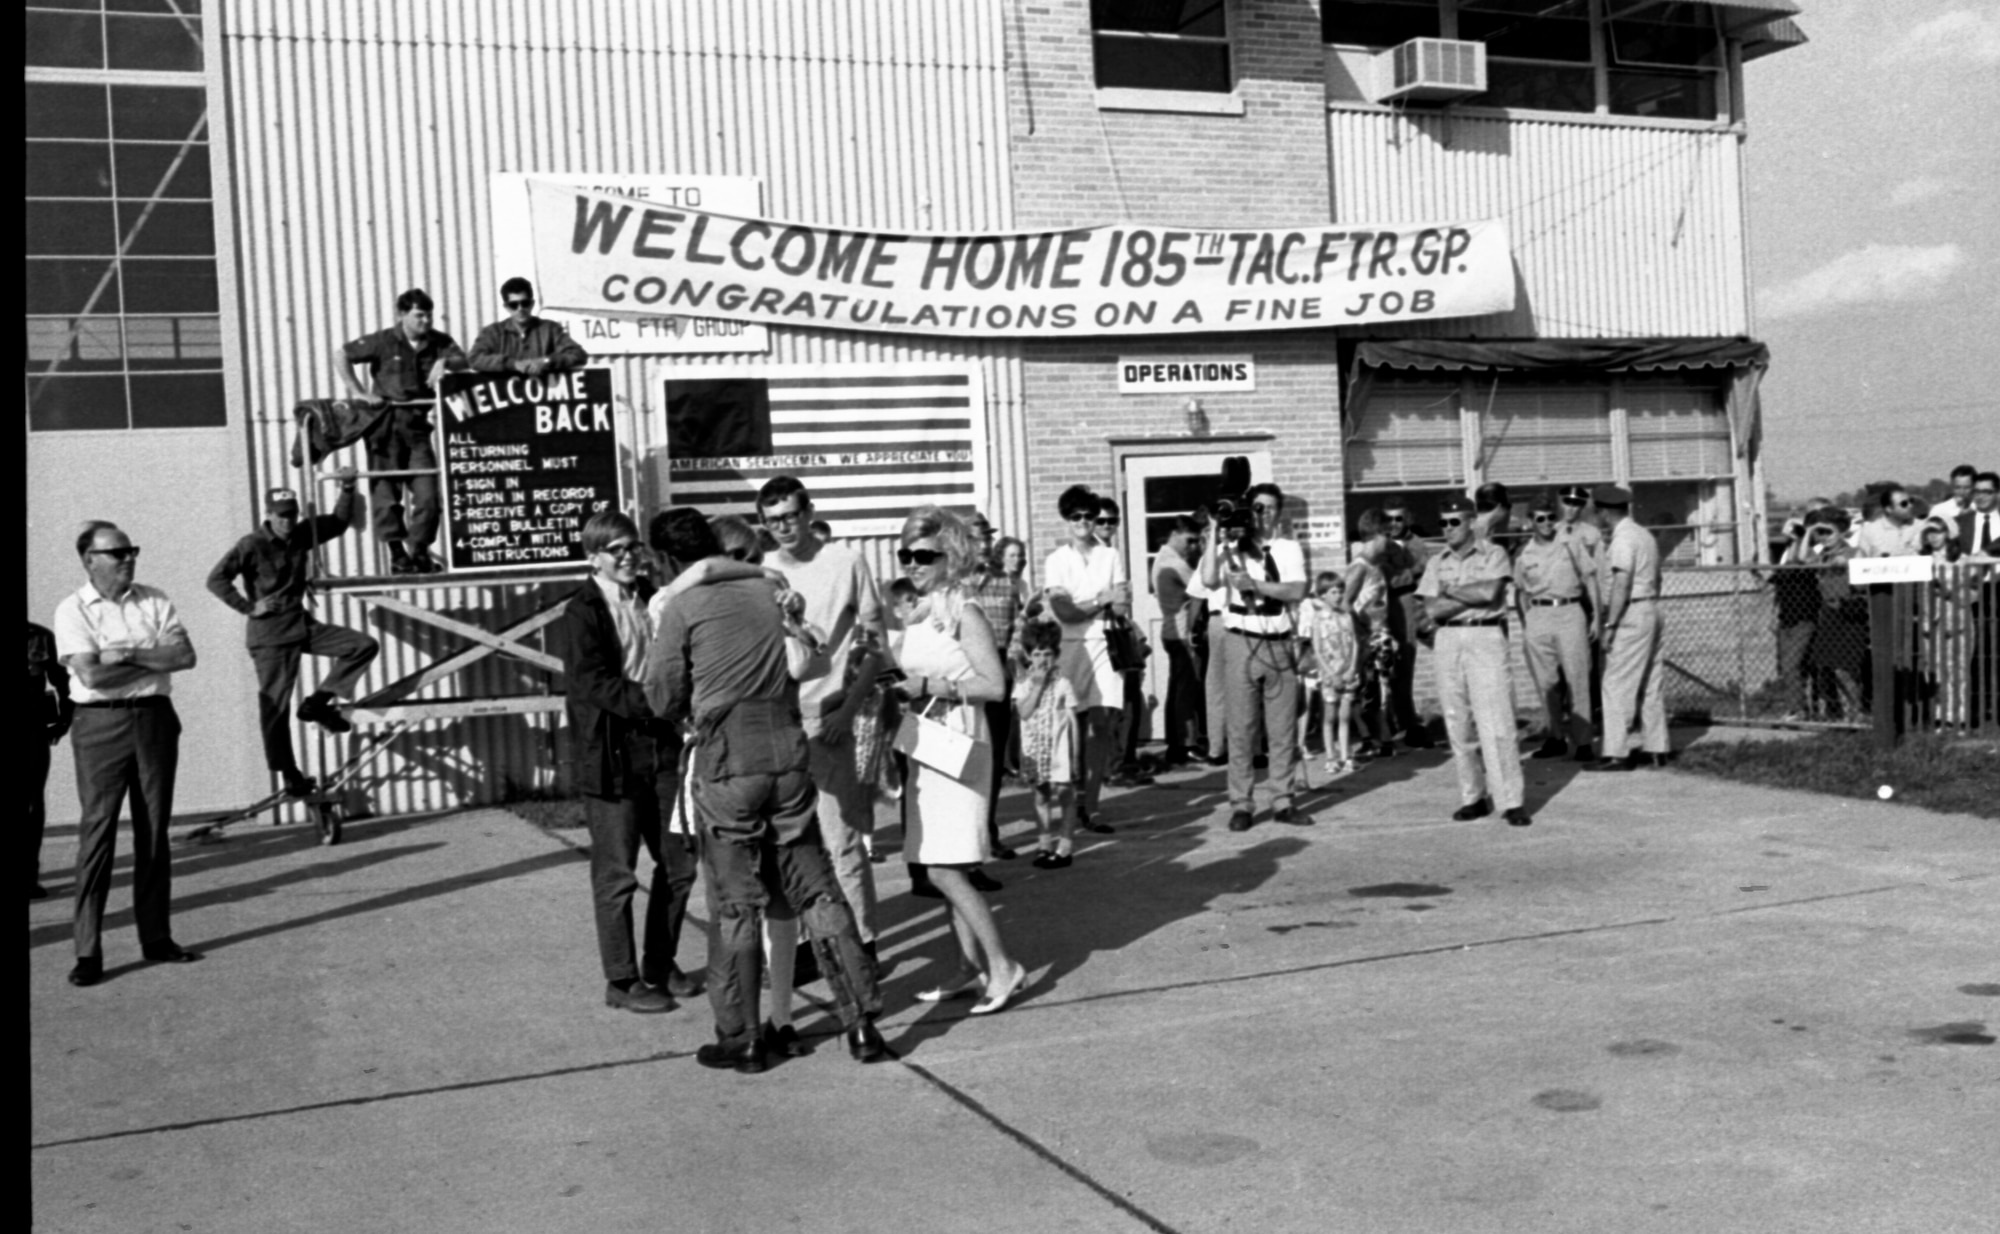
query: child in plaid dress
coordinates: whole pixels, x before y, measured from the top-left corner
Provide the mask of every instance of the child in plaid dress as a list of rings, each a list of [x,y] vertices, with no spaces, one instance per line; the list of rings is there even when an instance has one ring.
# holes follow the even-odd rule
[[[1013,691],[1012,701],[1019,740],[1020,777],[1034,791],[1040,834],[1032,864],[1041,869],[1062,869],[1072,864],[1074,819],[1073,806],[1077,766],[1077,700],[1066,677],[1058,670],[1063,633],[1059,624],[1044,619],[1025,622],[1020,639],[1028,662]]]

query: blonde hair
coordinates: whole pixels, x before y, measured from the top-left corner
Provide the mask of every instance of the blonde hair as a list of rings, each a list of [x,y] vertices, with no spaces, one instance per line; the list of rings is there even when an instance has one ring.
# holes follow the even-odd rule
[[[983,561],[983,546],[963,516],[934,504],[914,509],[906,519],[900,537],[900,546],[907,547],[919,539],[933,538],[944,555],[941,561],[940,582],[943,588],[958,588],[977,571]]]

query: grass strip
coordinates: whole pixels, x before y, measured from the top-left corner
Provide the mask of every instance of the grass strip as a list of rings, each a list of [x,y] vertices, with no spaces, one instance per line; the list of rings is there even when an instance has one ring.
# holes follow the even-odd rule
[[[1868,799],[1879,799],[1883,786],[1892,790],[1891,802],[1942,812],[2000,819],[2000,742],[1935,734],[1911,734],[1892,751],[1877,751],[1869,735],[1860,733],[1822,733],[1797,738],[1706,742],[1688,747],[1675,758],[1678,768],[1734,781]]]

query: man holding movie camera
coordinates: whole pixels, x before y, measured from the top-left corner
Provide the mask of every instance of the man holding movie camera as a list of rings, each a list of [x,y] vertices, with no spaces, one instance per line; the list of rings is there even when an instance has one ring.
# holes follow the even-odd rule
[[[1246,831],[1254,822],[1255,757],[1264,737],[1269,741],[1268,765],[1275,822],[1298,823],[1293,801],[1299,680],[1292,606],[1305,596],[1308,584],[1304,554],[1298,542],[1276,535],[1285,498],[1275,483],[1248,485],[1248,460],[1236,456],[1225,461],[1220,496],[1203,535],[1201,567],[1203,584],[1222,601],[1224,632],[1220,648],[1210,652],[1222,658],[1229,765],[1230,831]]]

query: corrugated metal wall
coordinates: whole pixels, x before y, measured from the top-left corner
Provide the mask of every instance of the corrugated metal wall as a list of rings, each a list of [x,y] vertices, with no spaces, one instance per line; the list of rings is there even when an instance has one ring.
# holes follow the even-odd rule
[[[1375,112],[1334,108],[1329,123],[1334,220],[1356,222],[1436,221],[1501,216],[1508,220],[1523,295],[1514,313],[1381,329],[1375,333],[1400,336],[1575,337],[1739,335],[1748,331],[1745,255],[1741,231],[1739,138],[1731,132],[1463,116],[1450,113]]]
[[[676,2],[481,0],[403,5],[367,0],[248,0],[221,6],[235,175],[253,487],[285,481],[294,401],[339,392],[331,367],[337,344],[389,323],[396,294],[421,285],[439,302],[438,325],[466,343],[498,309],[490,275],[489,176],[506,171],[759,176],[771,214],[850,228],[1002,230],[1012,226],[1000,5],[919,0],[688,0]],[[773,329],[769,356],[613,357],[616,391],[635,406],[642,456],[665,447],[657,390],[665,364],[966,362],[984,367],[992,494],[988,512],[1001,528],[1026,525],[1018,346],[937,343]],[[417,810],[493,798],[508,786],[546,787],[554,778],[553,740],[548,721],[483,718],[440,724],[397,739],[366,785],[374,809]],[[434,657],[439,639],[402,620],[384,624],[352,601],[334,600],[322,616],[381,634],[386,650],[371,683],[404,676]],[[494,586],[428,590],[422,603],[467,614],[530,609],[536,588]],[[539,689],[540,673],[496,662],[443,693],[521,693]],[[373,546],[352,535],[330,556],[336,573],[371,569]],[[341,750],[301,734],[310,767],[337,763]],[[863,546],[880,574],[889,562],[883,543]]]

